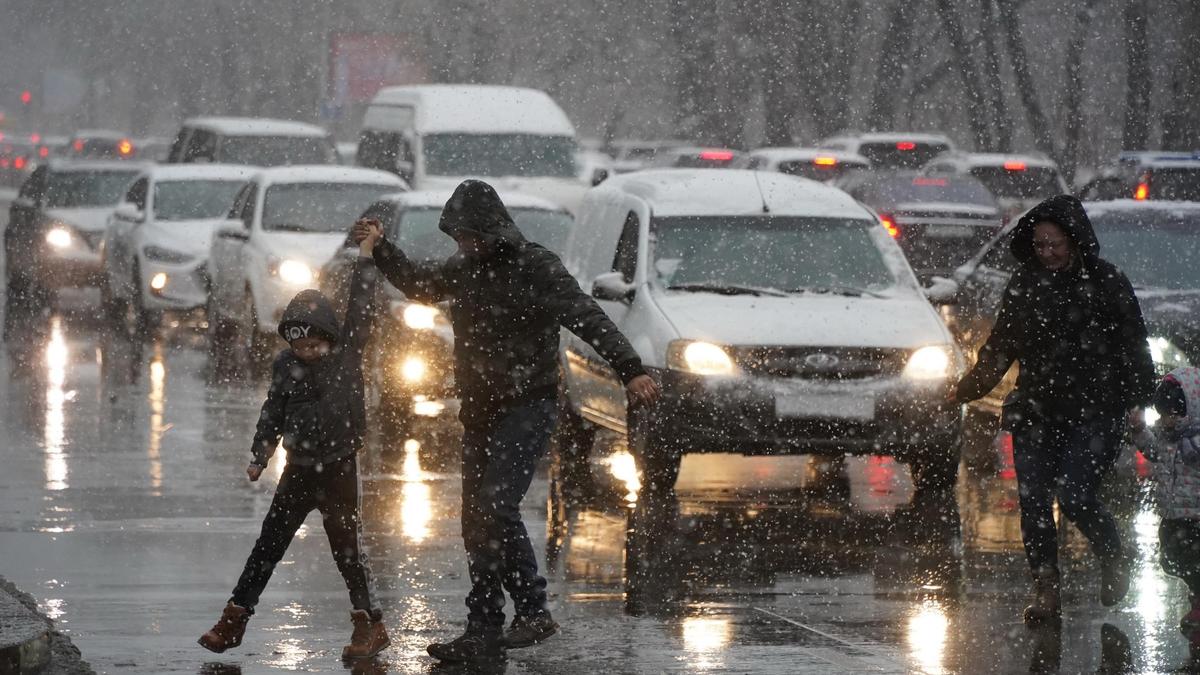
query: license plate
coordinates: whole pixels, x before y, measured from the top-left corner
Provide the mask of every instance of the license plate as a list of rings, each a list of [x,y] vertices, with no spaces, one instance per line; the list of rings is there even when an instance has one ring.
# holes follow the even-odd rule
[[[974,228],[968,226],[964,226],[942,225],[944,226],[927,226],[925,232],[926,236],[938,238],[969,238],[974,236],[975,232]]]
[[[812,394],[806,395],[790,394],[776,397],[776,413],[778,417],[817,418],[829,418],[863,420],[870,420],[874,418],[874,398],[867,396],[843,394]]]

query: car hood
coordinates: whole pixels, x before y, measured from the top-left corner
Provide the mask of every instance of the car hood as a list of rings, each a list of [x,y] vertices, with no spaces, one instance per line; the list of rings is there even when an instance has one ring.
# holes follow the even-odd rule
[[[1172,291],[1152,289],[1139,289],[1136,293],[1149,333],[1153,336],[1172,337],[1186,337],[1185,342],[1200,345],[1200,290]]]
[[[982,218],[989,217],[998,217],[999,213],[998,209],[989,206],[948,202],[903,202],[892,206],[891,210],[900,213],[908,212],[925,213],[934,213],[941,212],[974,216]]]
[[[84,231],[93,232],[103,231],[106,227],[108,218],[115,209],[115,206],[67,208],[51,208],[44,211],[47,218],[63,222]]]
[[[158,222],[144,226],[142,240],[143,245],[154,245],[198,256],[207,255],[216,229],[225,219],[198,219],[182,221]]]
[[[307,263],[315,270],[321,268],[335,255],[345,242],[347,236],[346,232],[324,233],[261,232],[263,247],[270,255],[280,259],[296,259]]]
[[[933,344],[949,344],[951,338],[925,298],[897,295],[882,298],[804,295],[781,297],[757,296],[725,296],[707,293],[664,292],[655,296],[655,301],[678,332],[680,338],[704,340],[727,345],[773,345],[893,348],[913,348]]]
[[[541,198],[561,206],[575,214],[589,186],[575,178],[565,177],[561,178],[547,177],[472,177],[428,176],[422,182],[421,189],[443,190],[448,193],[454,190],[462,181],[473,178],[484,181],[494,187],[500,194],[519,193]]]

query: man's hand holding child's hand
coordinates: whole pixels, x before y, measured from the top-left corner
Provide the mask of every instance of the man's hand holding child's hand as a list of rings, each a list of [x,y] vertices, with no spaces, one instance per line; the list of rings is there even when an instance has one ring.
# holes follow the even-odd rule
[[[376,242],[380,240],[383,236],[382,224],[378,219],[370,218],[362,218],[355,222],[351,232],[352,238],[360,247],[360,254],[369,258],[373,253],[373,249]]]
[[[252,463],[248,465],[246,473],[251,482],[255,482],[259,480],[264,469],[264,467],[255,463]]]

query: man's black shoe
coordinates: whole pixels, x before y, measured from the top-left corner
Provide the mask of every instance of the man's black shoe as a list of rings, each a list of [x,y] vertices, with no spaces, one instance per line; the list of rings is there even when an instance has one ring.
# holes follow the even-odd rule
[[[548,612],[544,612],[530,616],[518,616],[514,618],[509,628],[504,635],[504,640],[506,647],[512,649],[528,647],[538,643],[552,636],[558,632],[559,626]]]
[[[442,661],[451,662],[469,662],[474,663],[500,661],[506,660],[506,648],[501,630],[481,630],[469,627],[463,635],[448,643],[433,643],[426,648],[429,655]]]

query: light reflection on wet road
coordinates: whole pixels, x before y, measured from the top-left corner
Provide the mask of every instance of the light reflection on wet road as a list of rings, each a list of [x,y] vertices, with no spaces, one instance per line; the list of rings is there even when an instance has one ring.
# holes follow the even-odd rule
[[[595,471],[613,477],[611,489],[590,508],[570,512],[564,539],[549,572],[553,608],[565,631],[542,647],[514,652],[507,673],[810,672],[1027,672],[1032,668],[1074,673],[1131,663],[1133,672],[1159,672],[1184,666],[1189,649],[1175,626],[1187,599],[1180,582],[1163,576],[1156,563],[1157,519],[1142,505],[1139,484],[1127,475],[1110,484],[1140,562],[1130,600],[1112,612],[1100,608],[1093,589],[1099,575],[1076,532],[1067,534],[1066,613],[1062,630],[1028,630],[1018,622],[1026,591],[1013,480],[1001,470],[965,476],[960,489],[961,535],[934,515],[902,513],[911,491],[905,467],[885,458],[816,463],[805,458],[688,457],[682,470],[676,601],[630,617],[623,599],[625,507],[637,487],[628,456],[617,447],[596,457]],[[205,385],[203,344],[194,332],[169,329],[166,339],[140,347],[99,337],[94,322],[54,318],[28,353],[27,369],[14,368],[8,352],[0,367],[3,396],[0,426],[0,572],[37,597],[97,668],[106,672],[211,673],[333,672],[347,670],[336,658],[350,630],[344,586],[331,561],[317,515],[310,519],[275,574],[241,649],[215,657],[193,643],[216,617],[257,533],[283,463],[275,460],[261,485],[249,484],[243,474],[262,386]],[[462,629],[466,575],[458,533],[458,476],[425,463],[427,448],[394,440],[395,462],[378,462],[376,438],[363,473],[367,541],[394,643],[383,659],[353,672],[398,673],[430,671],[424,644]],[[534,535],[545,533],[547,481],[539,476],[526,505],[527,520]]]

